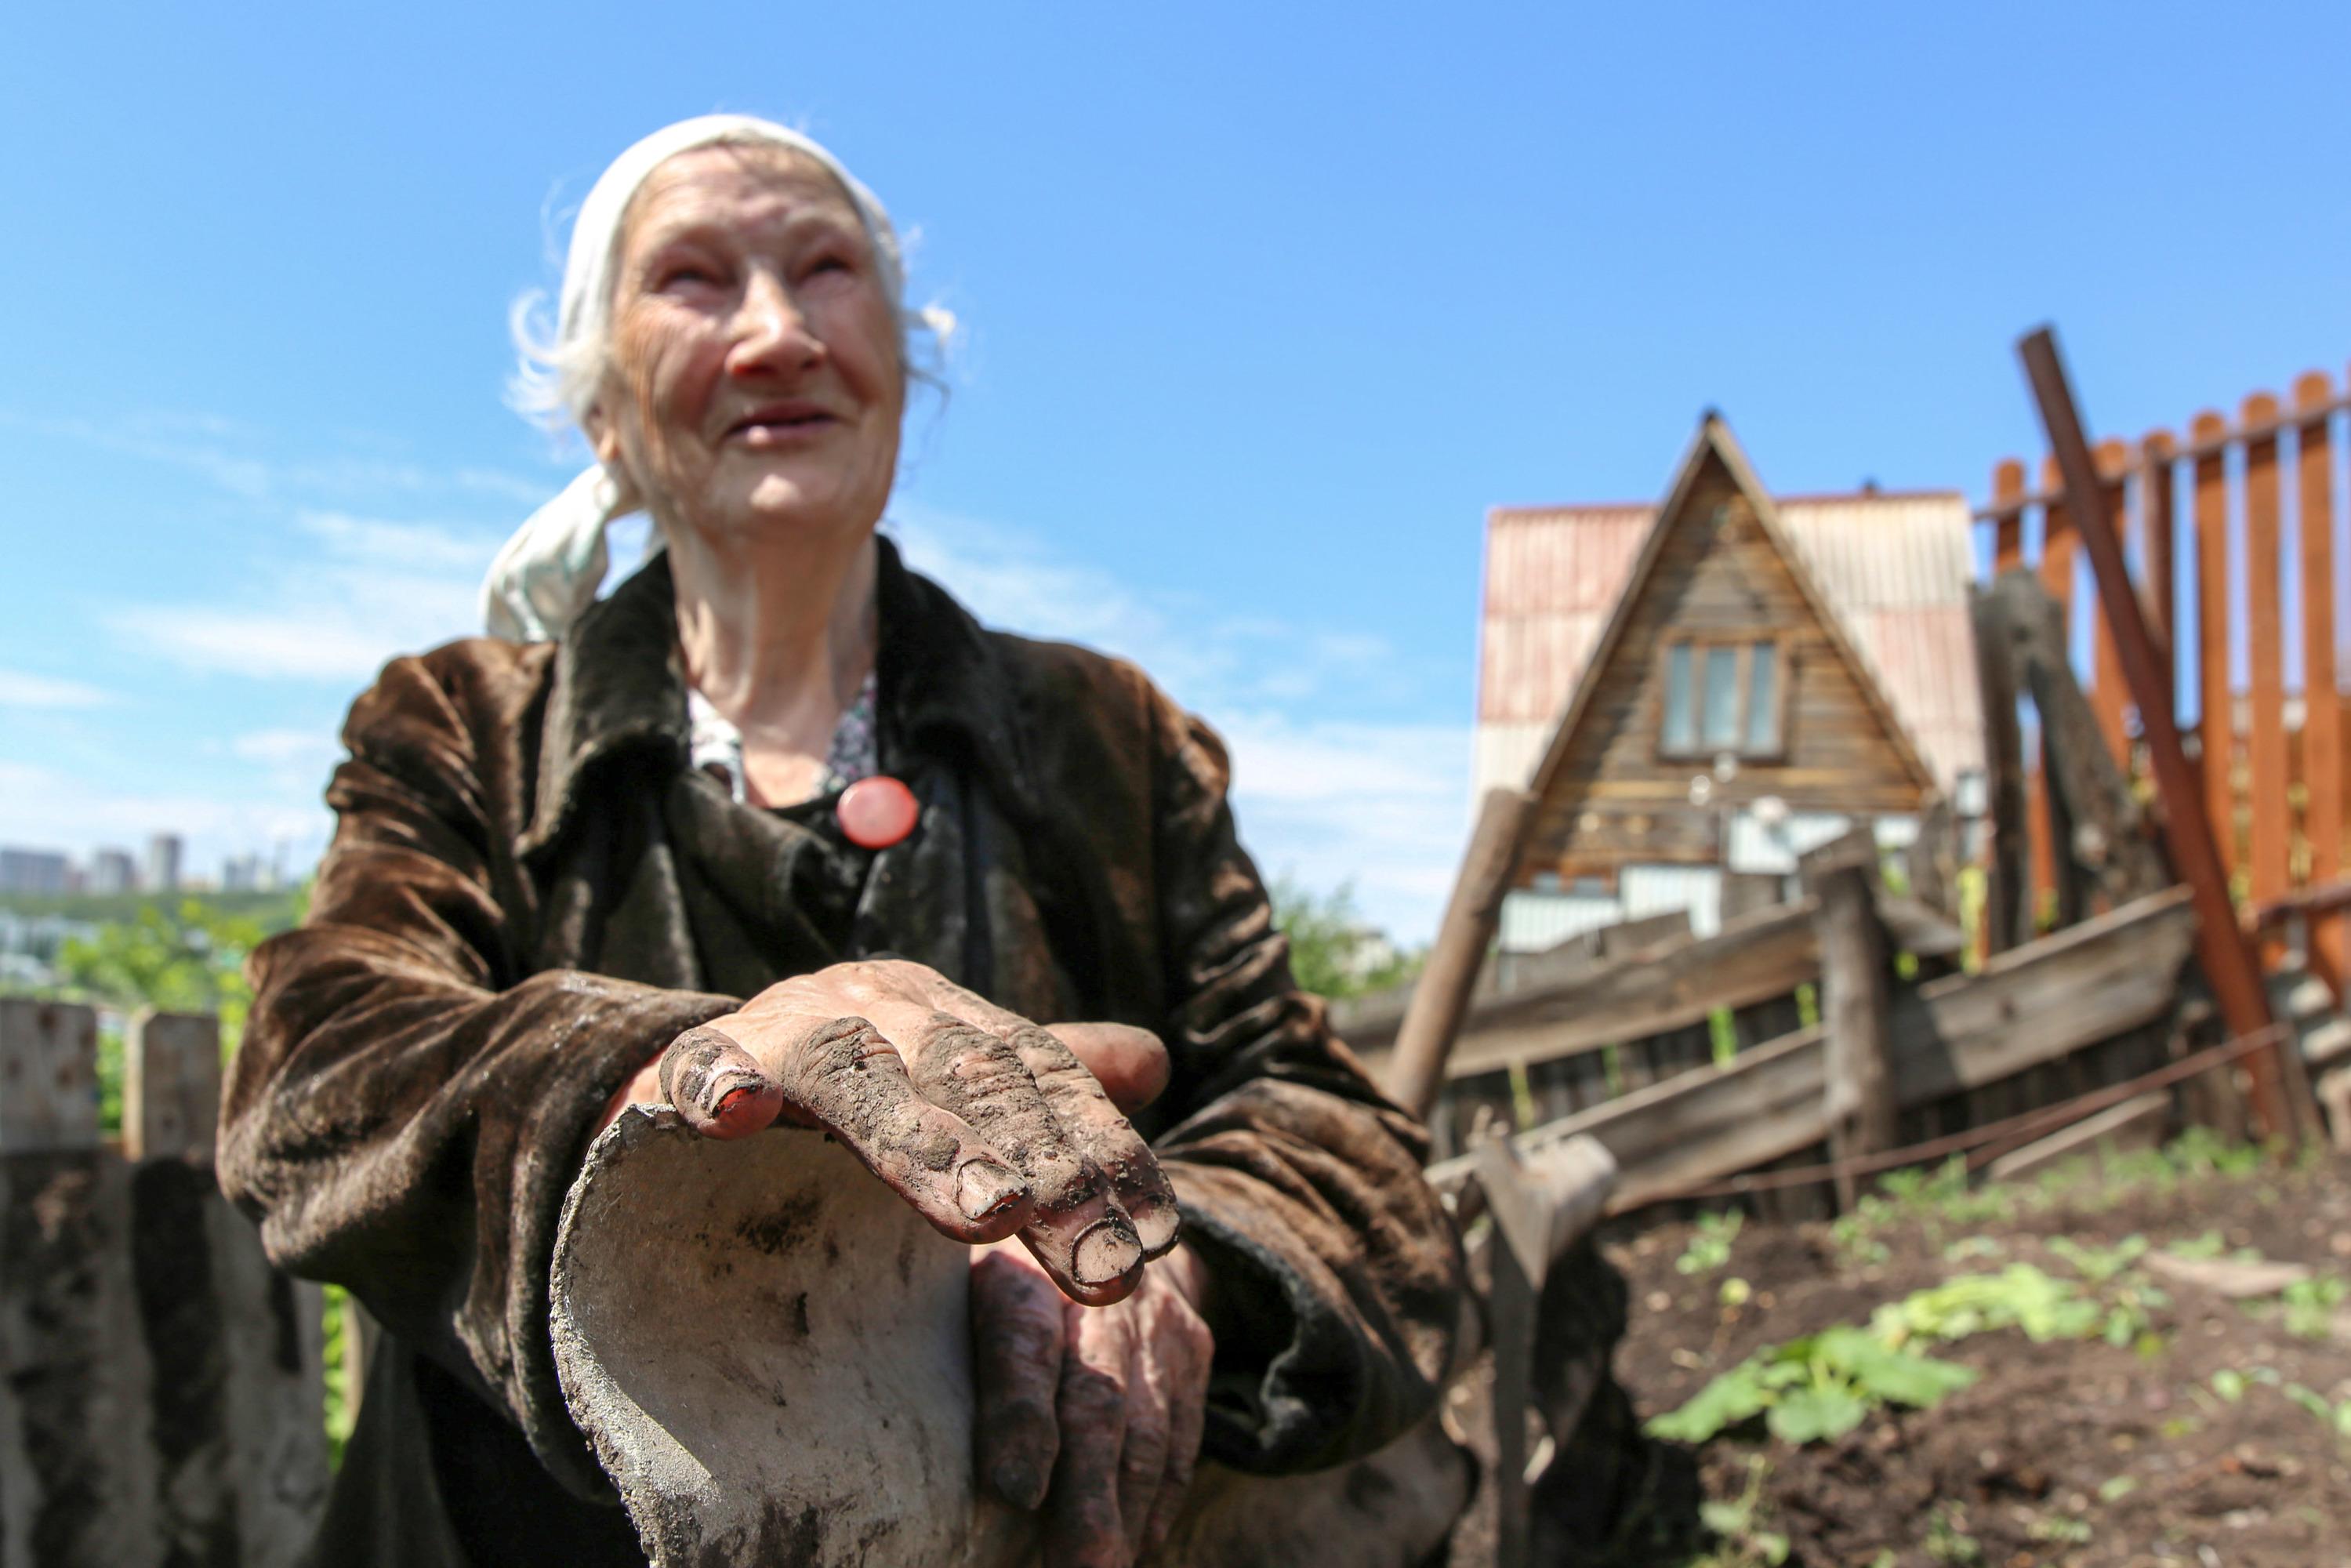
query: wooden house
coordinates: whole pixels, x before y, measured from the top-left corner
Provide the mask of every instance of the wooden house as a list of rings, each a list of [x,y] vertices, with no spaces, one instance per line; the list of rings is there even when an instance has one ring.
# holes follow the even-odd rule
[[[1525,784],[1540,802],[1501,931],[1505,950],[1536,950],[1593,927],[1684,908],[1701,935],[1717,928],[1725,906],[1776,901],[1804,851],[1867,821],[1888,846],[1907,841],[1930,802],[1944,800],[1962,818],[1980,810],[1983,741],[1967,594],[1971,574],[1969,507],[1958,491],[1772,498],[1759,482],[1724,421],[1709,412],[1659,505],[1496,508],[1489,517],[1476,768],[1478,789]]]

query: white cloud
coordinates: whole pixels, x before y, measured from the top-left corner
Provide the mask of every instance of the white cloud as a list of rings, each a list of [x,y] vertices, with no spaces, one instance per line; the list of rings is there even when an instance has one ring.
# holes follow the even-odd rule
[[[217,416],[179,413],[133,413],[114,423],[34,414],[0,407],[0,424],[106,452],[179,468],[242,500],[259,501],[280,497],[343,497],[356,495],[477,496],[519,506],[517,519],[555,493],[559,484],[475,465],[443,471],[424,465],[378,456],[337,455],[290,461],[265,455],[258,432]]]
[[[186,864],[193,874],[210,875],[225,854],[273,851],[284,846],[287,868],[307,867],[321,852],[331,820],[319,798],[319,780],[312,780],[307,799],[277,790],[252,789],[227,799],[162,792],[121,793],[95,787],[89,780],[38,765],[0,761],[0,839],[14,844],[53,846],[80,856],[101,845],[137,846],[154,832],[179,832],[187,842]]]
[[[1470,746],[1468,727],[1410,724],[1329,723],[1261,713],[1217,724],[1232,752],[1234,805],[1244,841],[1269,875],[1287,873],[1318,891],[1351,883],[1364,916],[1402,942],[1419,943],[1432,936],[1466,840]]]
[[[0,668],[0,708],[58,710],[96,708],[114,702],[113,695],[84,683]]]
[[[298,518],[298,528],[319,544],[318,553],[306,560],[280,560],[260,572],[261,587],[241,603],[129,605],[104,612],[103,621],[117,633],[193,671],[355,685],[372,676],[389,656],[431,646],[479,630],[479,580],[499,541],[486,534],[461,534],[437,525],[365,519],[337,512],[308,512]]]
[[[1313,716],[1334,695],[1361,709],[1365,695],[1391,688],[1395,656],[1384,640],[1357,631],[1217,613],[1140,589],[1101,569],[1069,561],[1037,540],[936,511],[902,507],[895,531],[910,566],[939,580],[988,623],[1029,634],[1072,640],[1133,659],[1220,731],[1233,754],[1235,810],[1245,841],[1268,874],[1288,873],[1318,891],[1351,883],[1364,915],[1404,942],[1425,942],[1433,932],[1468,833],[1469,728],[1410,722],[1332,722]]]
[[[1351,882],[1364,915],[1403,941],[1424,941],[1435,928],[1468,828],[1468,730],[1395,713],[1400,661],[1385,641],[1350,628],[1239,615],[1138,584],[1029,537],[921,507],[904,507],[893,528],[911,565],[941,580],[989,623],[1023,633],[1072,640],[1131,658],[1225,734],[1234,754],[1236,807],[1245,840],[1268,873],[1287,873],[1318,890]],[[128,606],[107,620],[119,634],[193,670],[357,687],[389,656],[475,631],[479,579],[503,534],[318,509],[297,517],[305,556],[261,569],[256,592],[240,602]],[[233,754],[253,764],[276,807],[160,802],[254,849],[266,841],[234,825],[246,814],[313,823],[311,844],[323,833],[323,812],[291,803],[313,800],[338,751],[330,733],[260,727],[227,742]],[[107,809],[126,821],[151,802],[115,801]],[[625,529],[614,542],[615,561],[634,561]],[[1343,723],[1320,716],[1335,710],[1369,717]]]

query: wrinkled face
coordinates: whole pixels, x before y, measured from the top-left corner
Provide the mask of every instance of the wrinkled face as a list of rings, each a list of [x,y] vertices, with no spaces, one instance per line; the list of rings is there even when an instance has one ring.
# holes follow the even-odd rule
[[[657,520],[719,540],[776,529],[868,530],[878,521],[893,483],[905,391],[899,323],[857,212],[837,182],[817,163],[780,148],[707,147],[670,158],[639,188],[624,222],[614,275],[609,361],[587,428],[601,458],[627,475]]]

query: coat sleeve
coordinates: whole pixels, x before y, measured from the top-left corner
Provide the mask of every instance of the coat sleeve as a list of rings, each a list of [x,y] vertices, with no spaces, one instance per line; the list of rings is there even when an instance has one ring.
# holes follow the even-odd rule
[[[1448,1218],[1421,1174],[1427,1144],[1422,1125],[1381,1095],[1328,1028],[1323,1001],[1297,989],[1261,878],[1238,841],[1227,798],[1228,756],[1215,733],[1155,694],[1155,859],[1172,1011],[1164,1030],[1173,1059],[1170,1124],[1155,1144],[1185,1207],[1187,1242],[1205,1258],[1217,1282],[1217,1362],[1212,1383],[1207,1453],[1233,1468],[1267,1473],[1323,1468],[1365,1453],[1397,1437],[1434,1405],[1462,1308],[1460,1249]]]
[[[513,852],[523,775],[510,716],[486,716],[469,682],[474,667],[437,654],[395,661],[353,707],[343,736],[351,757],[335,773],[327,796],[339,819],[303,926],[264,943],[250,963],[256,998],[225,1096],[218,1168],[224,1191],[257,1221],[270,1259],[291,1272],[345,1284],[391,1332],[450,1370],[518,1424],[547,1467],[577,1491],[604,1496],[608,1486],[568,1415],[553,1369],[547,1285],[559,1210],[604,1105],[630,1074],[683,1030],[735,1006],[728,998],[656,988],[569,970],[527,973],[529,899]]]

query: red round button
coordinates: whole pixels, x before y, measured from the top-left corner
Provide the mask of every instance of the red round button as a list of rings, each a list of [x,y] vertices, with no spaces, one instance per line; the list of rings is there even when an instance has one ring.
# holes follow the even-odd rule
[[[914,828],[920,810],[913,791],[900,780],[886,775],[876,775],[852,783],[842,793],[836,806],[836,818],[846,838],[861,847],[877,851],[903,841]]]

